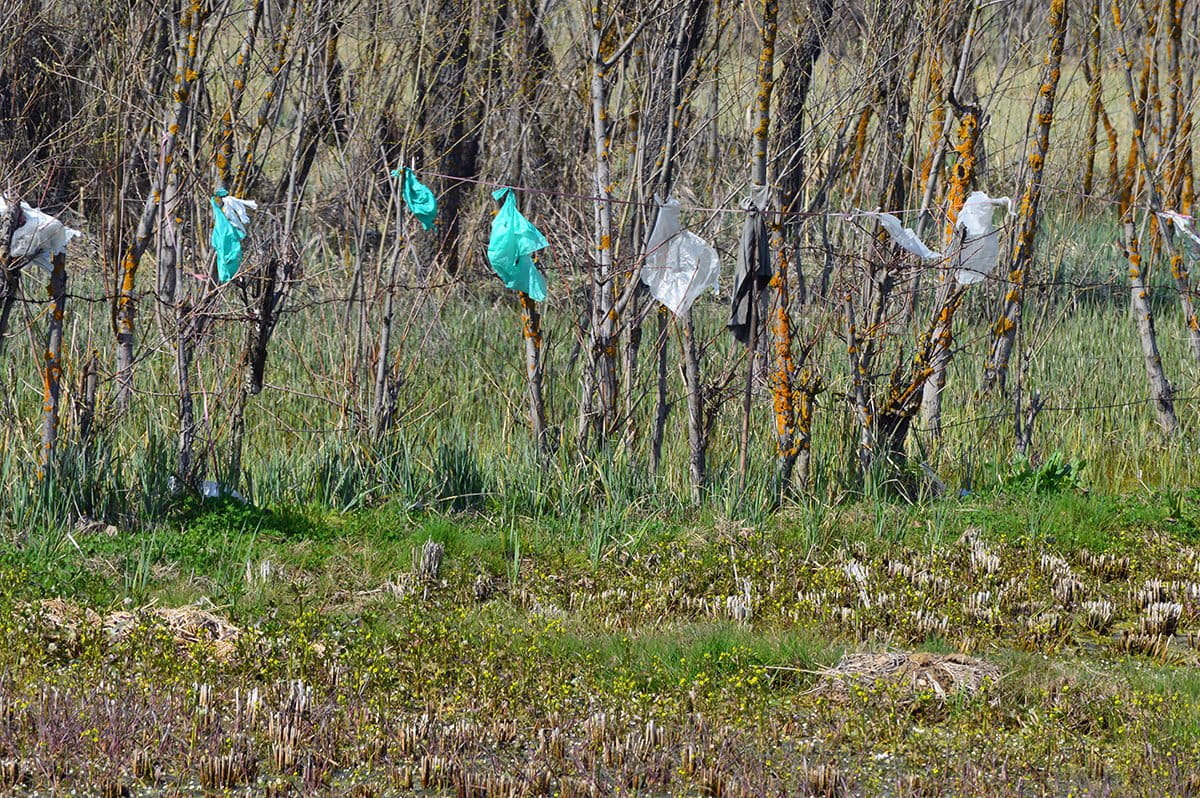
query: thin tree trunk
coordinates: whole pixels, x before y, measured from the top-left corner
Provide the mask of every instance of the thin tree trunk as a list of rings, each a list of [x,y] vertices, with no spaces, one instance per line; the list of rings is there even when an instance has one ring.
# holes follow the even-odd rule
[[[550,442],[548,437],[543,390],[543,379],[544,367],[541,319],[537,304],[522,292],[520,298],[522,312],[528,386],[530,419],[539,454],[546,458],[550,453]]]
[[[186,37],[181,39],[176,58],[176,78],[174,90],[174,103],[165,123],[156,176],[142,211],[133,241],[127,249],[121,262],[114,319],[117,345],[117,388],[115,398],[118,409],[127,410],[132,395],[137,298],[135,292],[137,270],[156,228],[169,164],[173,161],[180,133],[187,125],[193,95],[192,88],[200,76],[197,70],[200,33],[210,11],[198,5],[186,4],[179,23],[181,33],[186,32]]]
[[[771,326],[774,346],[775,363],[770,375],[777,456],[774,498],[776,503],[790,487],[796,454],[794,442],[796,432],[792,390],[791,386],[794,368],[792,353],[792,328],[790,315],[789,260],[778,216],[774,215],[769,225],[777,264],[769,284],[773,292],[773,318]],[[775,50],[778,28],[779,0],[763,0],[762,47],[759,60],[757,105],[757,123],[754,133],[753,183],[757,185],[767,185],[767,160],[771,114],[771,96],[774,86]],[[792,99],[801,103],[800,107],[792,110],[802,113],[802,97]],[[800,66],[807,73],[812,67]],[[807,91],[796,87],[795,92]]]
[[[666,424],[671,408],[668,396],[668,372],[667,351],[668,327],[667,310],[660,306],[655,313],[656,317],[657,333],[655,348],[656,364],[656,406],[651,443],[650,464],[651,472],[655,474],[659,471]]]
[[[804,358],[795,363],[793,352],[794,330],[791,317],[790,269],[794,267],[800,276],[800,227],[798,222],[790,221],[792,213],[802,208],[805,174],[804,145],[804,115],[815,65],[821,54],[823,37],[832,17],[833,0],[815,0],[811,4],[803,38],[799,43],[799,51],[786,66],[780,88],[779,109],[781,118],[779,150],[787,157],[779,175],[781,218],[775,223],[773,234],[777,268],[772,281],[776,303],[774,325],[776,364],[773,380],[777,449],[776,477],[779,495],[791,488],[797,459],[803,454],[806,461],[795,483],[802,490],[808,487],[807,460],[810,450],[813,397],[806,391],[816,388],[816,380],[798,380],[798,370],[804,367]]]
[[[1086,203],[1093,191],[1098,129],[1102,104],[1102,86],[1103,64],[1101,53],[1101,15],[1100,0],[1092,0],[1089,12],[1089,24],[1086,41],[1086,50],[1081,60],[1086,71],[1085,76],[1089,84],[1088,117],[1085,151],[1085,169],[1082,186],[1082,203]]]
[[[222,116],[220,142],[216,156],[217,188],[228,189],[232,176],[234,145],[234,124],[240,120],[240,109],[244,96],[255,44],[265,5],[263,0],[251,0],[252,4],[250,21],[237,57],[235,77],[231,85],[229,106]]]
[[[9,251],[12,233],[24,224],[24,217],[19,199],[14,198],[9,201],[7,210],[0,218],[0,355],[3,351],[12,308],[19,294],[21,265],[13,263]]]
[[[610,126],[608,116],[609,72],[613,65],[605,56],[603,13],[597,4],[592,9],[591,44],[592,48],[591,79],[592,128],[594,164],[594,183],[597,199],[594,207],[596,262],[592,272],[591,318],[589,328],[590,359],[594,375],[594,384],[599,393],[598,438],[603,445],[611,428],[616,408],[617,397],[615,284],[614,279],[612,189],[610,158]]]
[[[859,335],[852,293],[848,289],[843,298],[843,304],[846,327],[847,355],[851,374],[851,402],[859,424],[859,443],[857,449],[860,477],[865,480],[875,457],[874,415],[867,393],[868,378],[863,360],[863,343]]]
[[[191,385],[191,373],[196,343],[202,324],[199,312],[189,301],[183,300],[176,306],[176,375],[178,394],[179,431],[177,445],[177,479],[181,485],[195,490],[199,479],[199,470],[194,459],[195,443],[197,432],[194,409],[194,400]]]
[[[982,387],[985,392],[996,385],[1004,392],[1009,361],[1021,316],[1026,277],[1032,265],[1040,215],[1039,211],[1043,172],[1049,147],[1049,138],[1059,80],[1068,19],[1067,0],[1051,0],[1049,13],[1050,39],[1045,71],[1040,91],[1040,105],[1037,117],[1038,127],[1035,140],[1028,159],[1030,174],[1020,206],[1020,230],[1009,276],[1010,288],[1006,295],[1004,308],[993,329],[995,334],[990,358],[985,370]]]
[[[942,271],[938,292],[934,331],[931,337],[932,347],[928,363],[930,374],[923,384],[921,408],[922,422],[934,440],[941,439],[941,398],[946,382],[948,366],[952,356],[953,332],[953,319],[961,300],[962,292],[956,282],[954,270],[947,268]],[[948,218],[944,240],[948,250],[955,237],[957,216],[974,179],[981,112],[974,106],[957,106],[960,120],[956,150],[958,157],[952,170],[948,203]]]
[[[1137,178],[1136,163],[1142,137],[1135,132],[1144,122],[1145,97],[1140,98],[1134,89],[1130,63],[1123,40],[1118,49],[1118,56],[1124,63],[1127,89],[1135,131],[1130,164],[1120,196],[1119,208],[1123,235],[1122,245],[1128,264],[1132,309],[1135,317],[1151,398],[1158,421],[1165,434],[1172,437],[1178,433],[1179,425],[1173,402],[1174,389],[1166,377],[1158,347],[1155,325],[1142,266],[1142,258],[1135,220],[1135,206]],[[1117,35],[1124,33],[1118,4],[1112,4],[1112,15]]]
[[[693,321],[692,311],[689,307],[684,319],[684,352],[683,361],[688,410],[689,468],[692,488],[692,499],[694,504],[700,504],[706,478],[706,453],[707,435],[704,426],[704,398],[701,384],[699,358],[695,340],[695,329]]]
[[[1137,158],[1141,165],[1147,188],[1152,222],[1157,223],[1161,220],[1158,215],[1162,210],[1162,191],[1146,143],[1145,122],[1150,99],[1140,98],[1135,86],[1130,63],[1126,50],[1123,24],[1120,18],[1118,8],[1114,2],[1113,11],[1116,31],[1121,40],[1118,54],[1123,63],[1127,95],[1134,123],[1133,138]],[[1189,272],[1184,257],[1177,249],[1174,238],[1174,227],[1165,223],[1160,228],[1180,302],[1192,358],[1200,365],[1200,320],[1197,316]]]
[[[99,355],[94,349],[86,362],[81,376],[79,393],[75,403],[77,424],[79,432],[79,441],[85,450],[90,449],[94,439],[95,429],[94,429],[97,393],[99,380]]]
[[[941,115],[941,126],[931,160],[928,178],[922,186],[920,203],[915,230],[919,238],[923,238],[933,220],[934,201],[943,175],[943,165],[948,147],[949,138],[956,117],[943,111]],[[953,104],[961,94],[964,81],[968,72],[980,10],[980,1],[972,4],[968,14],[954,74],[947,99]],[[903,319],[907,324],[916,315],[923,274],[918,272],[911,287],[905,307]],[[958,213],[952,196],[950,213]]]
[[[1129,276],[1131,292],[1131,301],[1136,320],[1141,348],[1152,400],[1159,424],[1167,435],[1174,436],[1178,431],[1179,426],[1173,403],[1174,390],[1166,377],[1158,347],[1154,320],[1141,267],[1141,255],[1134,221],[1132,203],[1122,210],[1125,254],[1129,264]]]
[[[662,150],[657,165],[659,177],[658,184],[664,197],[669,196],[673,188],[677,155],[680,118],[684,112],[682,92],[684,75],[690,70],[702,40],[707,21],[708,0],[698,0],[688,4],[684,9],[675,35],[668,93],[668,108],[664,126]],[[665,308],[659,308],[657,315],[656,362],[656,409],[651,445],[651,472],[657,474],[661,463],[661,454],[667,420],[670,412],[667,357],[668,317]],[[631,317],[638,319],[642,318],[635,310]],[[632,374],[628,383],[632,395]],[[631,337],[640,330],[631,331]]]
[[[376,365],[372,418],[374,435],[378,438],[385,432],[390,424],[392,404],[389,395],[389,384],[391,336],[394,319],[395,285],[400,254],[398,245],[390,262],[385,292],[384,313],[380,329]]]
[[[52,305],[49,320],[43,374],[44,397],[41,462],[42,476],[47,476],[53,467],[53,458],[59,430],[62,371],[61,355],[62,351],[63,323],[66,299],[67,276],[65,267],[66,257],[64,253],[52,256],[52,271],[49,280],[48,290]]]
[[[746,373],[743,394],[742,421],[739,446],[738,481],[739,491],[744,489],[747,475],[751,423],[753,386],[758,344],[758,333],[759,329],[758,308],[759,303],[757,279],[751,276],[749,294],[749,321],[750,333],[748,343]]]

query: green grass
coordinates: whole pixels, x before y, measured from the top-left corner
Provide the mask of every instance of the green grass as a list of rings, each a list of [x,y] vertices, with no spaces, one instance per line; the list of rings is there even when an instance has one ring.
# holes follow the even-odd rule
[[[555,785],[585,779],[608,789],[631,785],[696,795],[715,773],[731,785],[792,784],[817,778],[815,766],[825,764],[854,793],[878,794],[902,783],[964,794],[1021,794],[1033,783],[1050,792],[1182,793],[1200,750],[1200,654],[1179,640],[1163,660],[1123,649],[1119,637],[1141,614],[1131,588],[1160,578],[1185,606],[1180,632],[1200,632],[1200,608],[1186,586],[1200,582],[1194,520],[1200,507],[1197,493],[1102,495],[1072,489],[1054,493],[990,492],[918,505],[879,501],[791,508],[757,525],[706,514],[626,510],[621,517],[640,533],[614,535],[600,558],[592,557],[588,530],[497,512],[417,512],[402,502],[353,511],[255,509],[225,499],[183,504],[169,519],[137,531],[74,530],[65,546],[32,537],[0,559],[0,629],[9,643],[0,654],[0,706],[26,705],[34,726],[0,713],[0,760],[11,757],[28,769],[31,787],[57,767],[74,790],[135,783],[133,764],[142,749],[160,763],[151,783],[187,794],[204,758],[235,750],[254,760],[259,788],[278,779],[302,791],[309,778],[343,792],[355,784],[401,784],[420,775],[424,756],[447,757],[465,772],[489,768],[523,778],[544,771]],[[820,672],[847,652],[881,649],[971,653],[999,665],[1004,676],[981,695],[940,698],[869,684],[838,701],[822,689]],[[30,609],[57,596],[104,614],[118,609],[201,603],[245,630],[232,657],[220,658],[202,641],[181,647],[148,615],[117,641],[87,623],[68,629]],[[268,723],[298,678],[313,695],[296,722],[325,730],[301,744],[300,759],[327,763],[310,770],[277,763]],[[1115,637],[1088,632],[1079,602],[1060,603],[1044,556],[1059,556],[1080,582],[1084,600],[1106,598],[1116,606]],[[412,552],[430,540],[443,544],[446,556],[436,582],[421,582],[413,573]],[[1083,550],[1129,556],[1128,575],[1116,581],[1091,570]],[[993,622],[973,617],[967,597],[977,590],[1018,591],[998,601]],[[1038,637],[1026,621],[1045,611],[1066,616],[1059,634]],[[976,545],[997,555],[996,573],[975,571],[969,555]],[[749,590],[752,609],[747,621],[731,615],[725,599]],[[582,770],[575,762],[594,746],[608,746],[612,756]],[[255,688],[266,703],[261,715],[237,714]],[[57,746],[37,748],[35,728],[55,730]],[[103,698],[116,694],[126,711],[106,716]],[[66,715],[45,702],[49,686],[64,698]],[[565,759],[546,746],[551,730],[561,735]],[[198,709],[200,684],[210,685],[209,710]],[[651,720],[662,737],[638,742]],[[846,569],[851,560],[863,568],[861,582]],[[922,618],[941,616],[946,625],[931,629]],[[693,745],[702,762],[680,759]]]

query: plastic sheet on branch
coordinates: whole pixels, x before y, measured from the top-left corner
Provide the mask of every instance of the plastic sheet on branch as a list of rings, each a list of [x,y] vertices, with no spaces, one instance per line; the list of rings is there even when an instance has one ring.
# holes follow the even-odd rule
[[[917,235],[912,228],[903,227],[899,218],[892,214],[877,211],[871,212],[855,211],[855,215],[877,219],[894,243],[902,249],[927,261],[939,260],[943,257],[941,253],[931,250]]]
[[[67,226],[58,219],[21,201],[24,223],[12,233],[8,254],[13,258],[24,258],[48,272],[52,271],[51,259],[55,256],[65,253],[68,245],[74,238],[81,236],[81,232]],[[0,198],[0,215],[8,214],[11,206],[4,198]]]
[[[1170,210],[1157,212],[1160,218],[1173,224],[1176,232],[1187,240],[1187,251],[1192,259],[1200,258],[1200,238],[1194,230],[1194,217],[1188,216]]]
[[[546,280],[534,264],[530,255],[548,246],[548,242],[539,230],[518,211],[514,191],[506,186],[493,192],[493,198],[503,204],[492,222],[487,254],[490,264],[508,288],[524,292],[534,301],[543,302],[546,297]]]
[[[231,196],[223,189],[219,189],[210,201],[214,212],[214,225],[210,240],[217,257],[217,269],[219,281],[225,283],[232,279],[239,270],[243,253],[242,242],[247,234],[247,228],[250,222],[249,211],[258,209],[255,202]],[[221,204],[217,203],[217,198],[222,198]]]
[[[393,177],[402,178],[402,192],[403,198],[410,212],[417,217],[426,231],[433,229],[437,211],[437,203],[436,198],[432,191],[418,179],[412,170],[406,167],[390,172]]]
[[[766,213],[769,208],[770,196],[768,187],[756,184],[741,205],[746,212],[739,246],[732,298],[730,320],[727,326],[739,342],[748,343],[750,338],[752,307],[751,298],[752,292],[760,297],[768,285],[773,273],[770,256],[770,244],[766,221]]]
[[[647,252],[640,278],[654,297],[677,316],[685,314],[704,291],[718,287],[719,263],[717,252],[696,234],[682,229],[679,202],[672,198],[662,201],[656,197],[659,207],[657,218],[647,245]]]
[[[993,218],[996,210],[1003,205],[1009,216],[1014,215],[1010,197],[991,198],[983,191],[973,191],[966,199],[958,214],[955,229],[962,234],[961,246],[955,254],[955,265],[957,269],[957,280],[960,285],[970,285],[980,282],[994,270],[999,256],[999,237]]]

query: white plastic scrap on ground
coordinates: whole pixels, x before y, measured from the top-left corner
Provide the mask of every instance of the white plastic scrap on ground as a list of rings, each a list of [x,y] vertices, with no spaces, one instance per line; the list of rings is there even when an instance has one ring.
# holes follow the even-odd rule
[[[1166,210],[1158,212],[1160,219],[1171,222],[1177,233],[1187,239],[1187,249],[1193,259],[1200,257],[1200,238],[1194,230],[1194,217],[1178,213],[1174,211]]]
[[[963,233],[961,248],[956,252],[957,280],[960,285],[970,285],[981,281],[995,269],[999,254],[999,237],[993,219],[995,211],[1002,206],[1006,208],[1008,215],[1014,215],[1010,197],[993,198],[981,191],[973,191],[966,199],[958,214],[955,229]]]
[[[925,260],[930,261],[942,258],[941,254],[930,249],[917,235],[912,228],[903,228],[899,218],[889,213],[877,211],[871,212],[855,211],[855,213],[865,217],[877,219],[882,227],[888,232],[893,242],[904,250]]]
[[[683,315],[704,291],[717,288],[719,273],[718,253],[700,237],[682,229],[680,218],[680,203],[669,197],[665,202],[659,200],[659,212],[647,246],[646,262],[641,271],[641,279],[653,296],[677,316]]]
[[[21,208],[24,218],[24,224],[12,233],[9,250],[10,257],[16,258],[23,257],[48,272],[52,271],[51,257],[64,253],[69,243],[75,238],[83,234],[79,231],[68,227],[58,219],[21,201]],[[0,215],[7,213],[11,206],[4,198],[0,198]]]

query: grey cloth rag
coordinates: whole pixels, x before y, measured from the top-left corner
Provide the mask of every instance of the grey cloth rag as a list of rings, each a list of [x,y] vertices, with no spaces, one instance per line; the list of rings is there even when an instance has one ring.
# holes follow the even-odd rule
[[[751,336],[751,296],[753,292],[760,308],[755,315],[756,324],[761,324],[764,316],[766,289],[773,274],[770,253],[770,243],[766,220],[766,214],[770,204],[770,192],[768,186],[754,185],[748,197],[740,205],[746,212],[738,251],[732,298],[730,321],[727,326],[739,342],[748,344]]]

